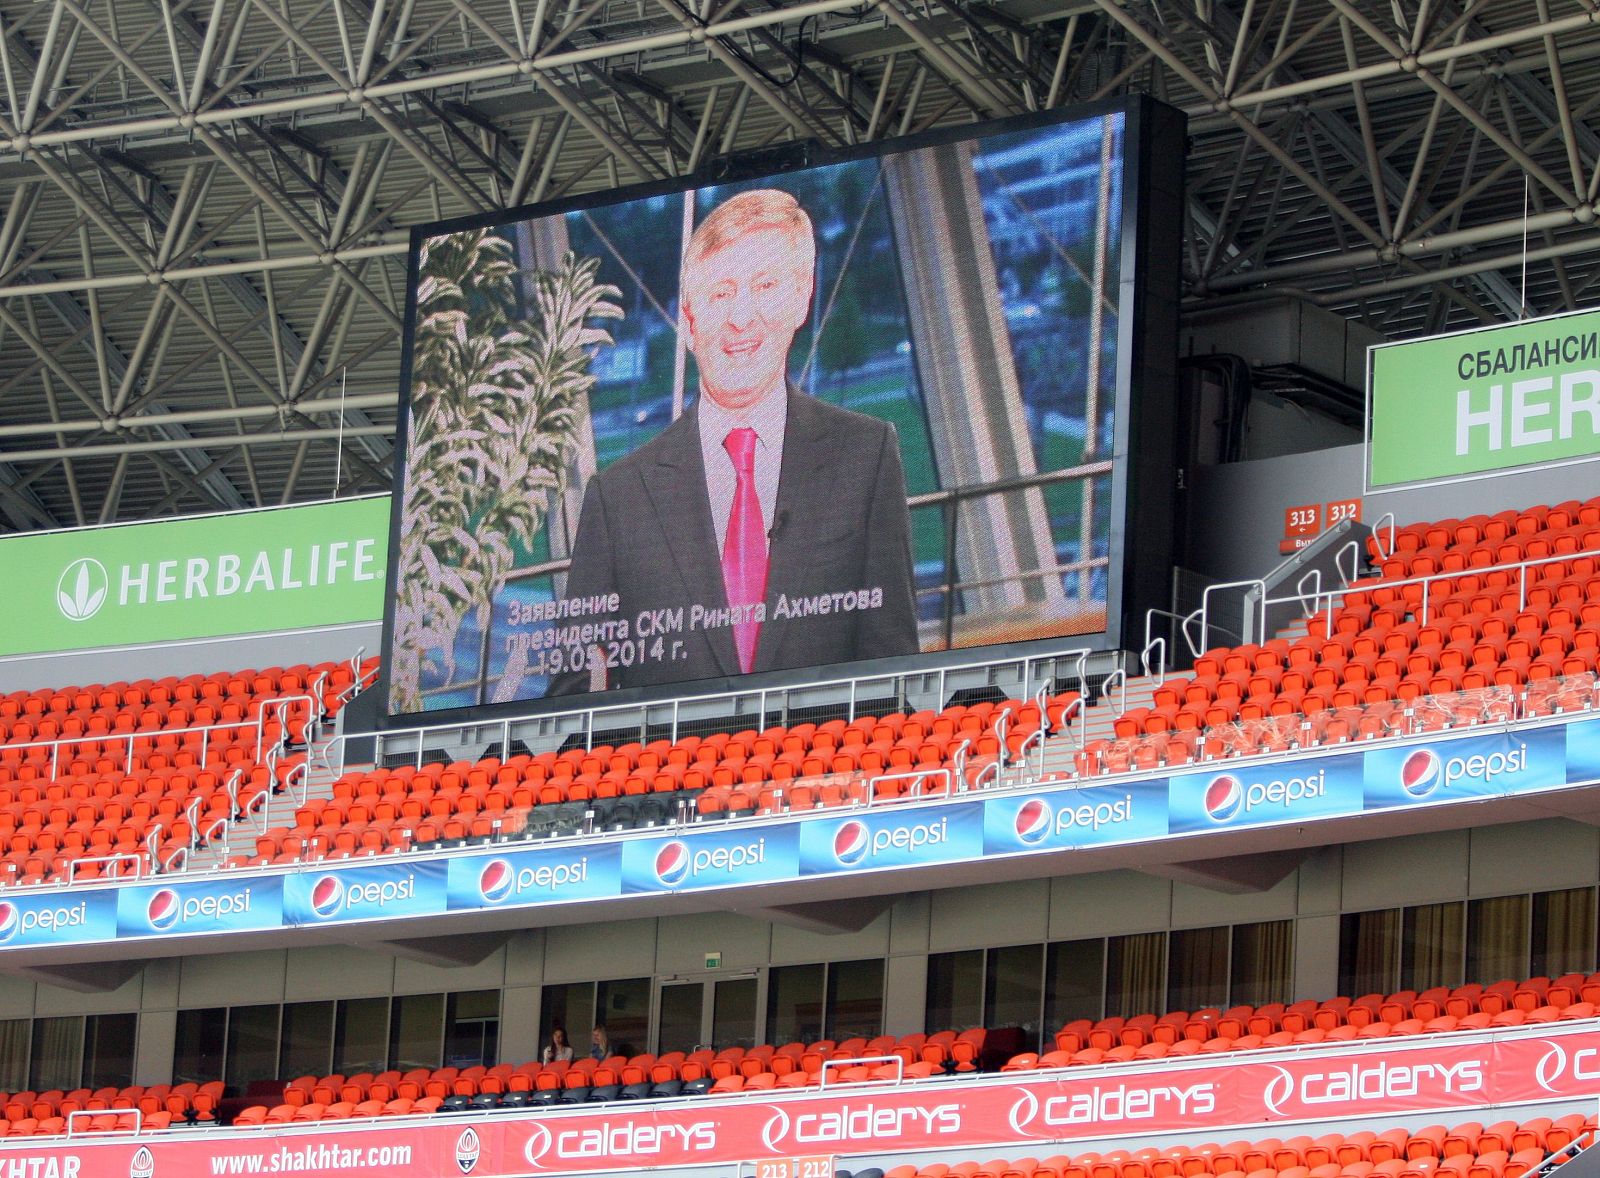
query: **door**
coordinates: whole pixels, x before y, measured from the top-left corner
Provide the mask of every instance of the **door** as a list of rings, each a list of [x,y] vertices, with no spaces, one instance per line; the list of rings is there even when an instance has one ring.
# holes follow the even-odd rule
[[[656,1048],[658,1055],[673,1051],[689,1052],[704,1046],[718,1051],[735,1046],[750,1048],[757,1042],[757,979],[753,975],[701,981],[662,982],[658,991]]]

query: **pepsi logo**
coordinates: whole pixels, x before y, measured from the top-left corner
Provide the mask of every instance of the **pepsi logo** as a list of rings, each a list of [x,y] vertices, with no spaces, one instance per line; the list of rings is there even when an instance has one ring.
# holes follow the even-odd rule
[[[145,1146],[140,1146],[134,1153],[130,1161],[129,1172],[130,1178],[153,1178],[155,1170],[155,1160],[151,1150]]]
[[[151,928],[160,931],[172,928],[177,922],[180,916],[181,906],[176,892],[168,887],[155,892],[150,898],[147,908],[147,921]]]
[[[835,858],[841,865],[850,866],[860,862],[866,854],[870,841],[869,833],[865,824],[858,820],[848,820],[840,826],[834,835],[833,853]]]
[[[1053,815],[1050,805],[1041,799],[1032,799],[1025,802],[1017,811],[1014,826],[1016,837],[1025,844],[1033,844],[1039,842],[1050,829]]]
[[[502,859],[495,859],[486,864],[481,872],[478,886],[482,899],[489,903],[498,903],[504,900],[512,893],[516,880],[515,873],[508,862]]]
[[[467,1127],[458,1137],[455,1147],[455,1158],[458,1168],[463,1175],[470,1174],[479,1161],[481,1150],[480,1140],[474,1129]]]
[[[14,904],[7,902],[0,902],[0,944],[8,941],[14,937],[18,931],[21,923],[20,913]]]
[[[1214,778],[1207,787],[1204,798],[1205,811],[1211,820],[1219,823],[1228,821],[1239,813],[1245,801],[1245,790],[1238,778],[1228,774],[1223,774]]]
[[[662,884],[671,887],[683,882],[690,870],[691,858],[689,848],[682,841],[674,840],[662,846],[657,853],[654,864],[654,871],[657,878]]]
[[[330,875],[321,877],[313,886],[310,899],[310,906],[314,915],[320,918],[329,918],[338,912],[344,899],[344,886],[338,878]]]
[[[1413,797],[1422,798],[1428,796],[1444,781],[1444,770],[1437,755],[1430,749],[1419,749],[1408,755],[1400,770],[1400,784],[1407,794]]]

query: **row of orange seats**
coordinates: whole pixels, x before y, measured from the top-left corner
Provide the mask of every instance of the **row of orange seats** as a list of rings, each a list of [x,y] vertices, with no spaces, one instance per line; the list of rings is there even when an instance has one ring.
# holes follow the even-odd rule
[[[1000,753],[1001,739],[1013,754],[1038,731],[1044,717],[1036,704],[1004,700],[931,711],[698,736],[498,758],[351,772],[334,782],[331,798],[310,800],[297,810],[294,827],[274,827],[257,838],[255,855],[238,855],[230,862],[242,866],[397,852],[441,839],[460,839],[521,830],[531,808],[573,801],[698,790],[712,797],[699,810],[707,816],[735,808],[726,804],[738,788],[788,788],[800,807],[855,804],[861,789],[832,789],[835,766],[846,765],[857,780],[922,768],[945,768],[965,742],[975,770]],[[918,789],[910,780],[883,784],[882,792],[899,796]],[[1058,712],[1070,695],[1051,702]]]
[[[1515,1178],[1531,1171],[1553,1154],[1592,1143],[1597,1124],[1580,1113],[1557,1118],[1536,1117],[1520,1123],[1508,1119],[1487,1125],[1472,1120],[1454,1126],[1432,1125],[1415,1130],[1360,1131],[1311,1136],[1125,1149],[1037,1158],[895,1166],[883,1178],[1195,1178],[1231,1175],[1282,1178]]]
[[[86,1133],[129,1134],[137,1131],[169,1128],[174,1118],[164,1111],[141,1118],[131,1113],[118,1114],[102,1113],[73,1118],[69,1128],[67,1116],[58,1115],[40,1119],[28,1117],[16,1120],[0,1120],[0,1136],[7,1138],[38,1137],[50,1137],[68,1134],[75,1136]]]
[[[164,1113],[175,1119],[192,1115],[201,1120],[210,1119],[223,1095],[224,1085],[219,1080],[202,1083],[191,1083],[106,1087],[91,1089],[23,1091],[8,1095],[0,1093],[0,1112],[7,1121],[15,1123],[30,1118],[39,1121],[83,1111],[138,1110],[145,1118]]]

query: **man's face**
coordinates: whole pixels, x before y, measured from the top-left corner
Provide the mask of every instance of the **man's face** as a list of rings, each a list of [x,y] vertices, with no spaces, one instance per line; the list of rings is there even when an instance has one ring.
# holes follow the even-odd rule
[[[761,228],[747,232],[711,254],[701,256],[689,266],[682,293],[691,348],[697,360],[703,391],[726,410],[737,411],[750,407],[775,391],[783,389],[789,351],[795,334],[807,317],[812,291],[813,273],[797,263],[795,242],[790,234],[779,228]]]

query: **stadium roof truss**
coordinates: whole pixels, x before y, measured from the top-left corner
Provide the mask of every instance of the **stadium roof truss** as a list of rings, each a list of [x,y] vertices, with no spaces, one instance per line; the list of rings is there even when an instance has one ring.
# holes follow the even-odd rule
[[[837,146],[1141,90],[1187,110],[1191,134],[1183,271],[1187,306],[1217,307],[1294,294],[1395,336],[1582,306],[1600,278],[1594,224],[1600,185],[1600,0],[806,0],[0,0],[0,528],[33,529],[318,498],[388,487],[409,225],[694,171],[712,157],[810,137]]]

